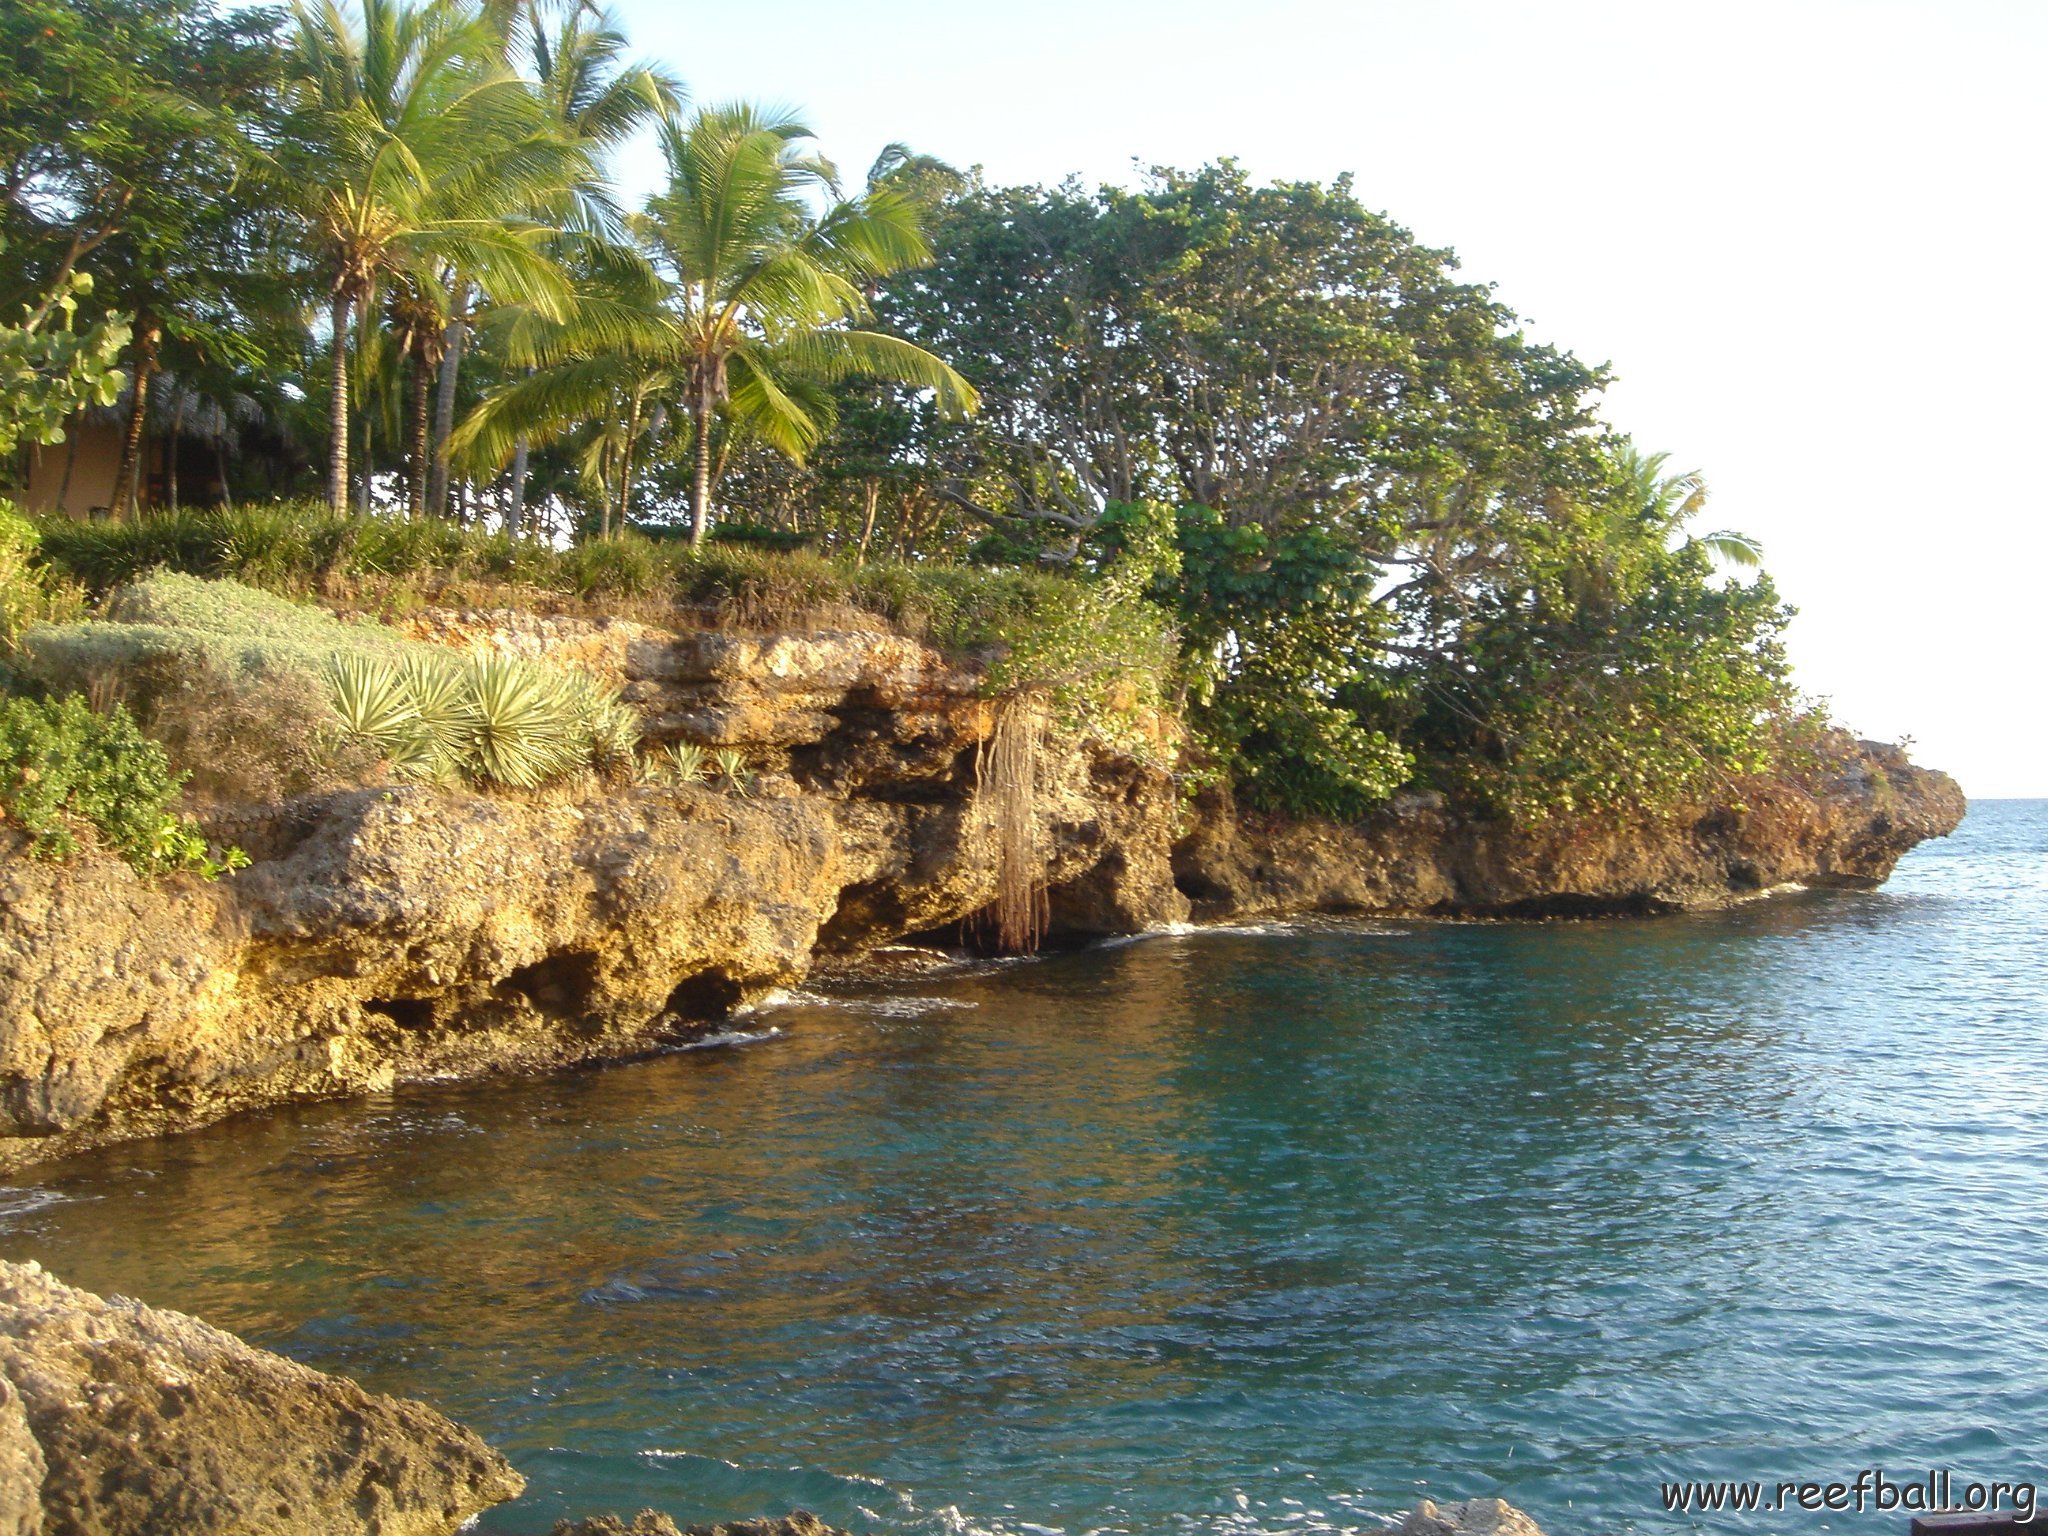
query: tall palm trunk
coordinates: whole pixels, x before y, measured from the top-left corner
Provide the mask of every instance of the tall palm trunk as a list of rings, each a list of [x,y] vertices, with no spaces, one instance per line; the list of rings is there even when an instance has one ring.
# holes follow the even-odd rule
[[[328,479],[328,499],[330,511],[336,518],[347,514],[349,445],[348,418],[347,333],[352,297],[344,288],[335,294],[331,307],[333,350],[331,377],[330,423],[331,443]]]
[[[362,437],[362,472],[357,485],[358,517],[367,518],[371,515],[375,467],[374,430],[374,416],[365,410]]]
[[[880,477],[872,476],[866,478],[864,517],[856,553],[856,568],[864,567],[877,521],[880,487]]]
[[[523,432],[516,440],[511,470],[511,481],[506,522],[508,535],[515,539],[520,536],[524,519],[526,485],[528,476],[529,440]]]
[[[441,361],[434,415],[432,477],[429,489],[429,506],[436,516],[446,516],[450,479],[448,442],[453,426],[459,371],[465,347],[467,328],[468,287],[465,283],[458,295],[446,335],[446,349]]]
[[[694,435],[694,473],[692,491],[691,548],[701,548],[706,532],[711,491],[712,463],[710,432],[713,405],[708,385],[702,385],[694,393],[691,405]]]
[[[415,345],[411,382],[411,428],[410,473],[408,479],[408,516],[416,520],[424,516],[427,508],[430,453],[429,379],[432,367],[423,348]]]
[[[631,401],[624,444],[622,448],[618,529],[622,532],[630,520],[636,446],[642,401],[637,391]]]
[[[115,519],[124,518],[139,501],[140,465],[150,379],[156,368],[162,328],[152,319],[144,318],[139,325],[136,337],[136,364],[133,381],[131,410],[117,471],[110,512]]]

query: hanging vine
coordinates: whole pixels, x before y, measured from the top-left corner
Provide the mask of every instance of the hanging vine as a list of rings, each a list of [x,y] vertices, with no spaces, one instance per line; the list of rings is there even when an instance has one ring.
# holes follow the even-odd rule
[[[1048,718],[1045,700],[1035,689],[1010,694],[999,703],[994,727],[977,755],[974,815],[976,825],[993,825],[997,858],[997,894],[993,907],[997,944],[1007,953],[1034,953],[1043,939],[1049,915],[1049,894],[1037,875],[1038,791]]]

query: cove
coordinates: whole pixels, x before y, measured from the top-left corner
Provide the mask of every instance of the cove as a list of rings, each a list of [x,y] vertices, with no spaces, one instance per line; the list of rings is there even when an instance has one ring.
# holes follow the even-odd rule
[[[407,1089],[382,1099],[273,1112],[44,1166],[9,1196],[0,1254],[39,1260],[77,1284],[174,1306],[376,1390],[422,1396],[503,1448],[533,1482],[525,1499],[484,1516],[485,1532],[543,1532],[556,1516],[655,1505],[695,1520],[807,1505],[834,1522],[883,1531],[1347,1531],[1429,1496],[1503,1495],[1555,1530],[1666,1529],[1660,1481],[1914,1476],[2031,1477],[2048,1438],[2048,1280],[2028,1254],[2048,1219],[2048,1129],[2037,1100],[2048,1062],[2048,804],[1984,802],[1951,840],[1915,851],[1883,891],[1798,893],[1710,914],[1583,924],[1311,922],[1172,934],[1024,964],[967,966],[892,985],[817,991],[737,1022],[725,1045],[570,1076]],[[1792,1511],[1774,1525],[1815,1530],[1844,1517]]]

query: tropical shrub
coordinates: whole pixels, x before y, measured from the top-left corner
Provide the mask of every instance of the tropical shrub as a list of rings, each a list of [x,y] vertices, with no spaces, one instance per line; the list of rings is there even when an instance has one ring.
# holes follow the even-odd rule
[[[1706,548],[1696,541],[1675,550],[1654,550],[1619,588],[1570,580],[1478,607],[1463,624],[1465,666],[1431,670],[1424,695],[1430,702],[1415,734],[1433,779],[1505,817],[1528,824],[1556,815],[1660,810],[1708,795],[1748,776],[1794,765],[1812,724],[1801,721],[1782,638],[1791,614],[1766,576],[1749,583],[1716,582]]]
[[[103,621],[35,625],[22,635],[16,669],[30,682],[50,692],[79,691],[124,705],[226,798],[287,793],[314,787],[328,776],[318,729],[327,717],[320,677],[335,654],[403,655],[408,642],[378,625],[342,623],[330,614],[228,581],[208,581],[161,572],[113,593]],[[231,730],[252,732],[238,747]]]
[[[73,585],[42,568],[35,560],[40,540],[36,526],[19,516],[11,503],[0,499],[0,657],[11,655],[22,632],[32,623],[71,616],[82,608],[84,594]]]
[[[8,698],[0,701],[0,806],[29,833],[31,854],[41,857],[69,857],[78,847],[76,828],[83,824],[141,873],[187,869],[211,878],[249,862],[241,850],[232,848],[216,858],[194,823],[170,810],[182,783],[161,746],[145,737],[123,708],[97,714],[79,694],[50,699]]]
[[[270,593],[297,595],[339,583],[367,583],[383,602],[401,606],[433,599],[448,589],[496,583],[595,602],[666,599],[683,609],[711,613],[727,624],[767,628],[883,623],[961,655],[1003,647],[1036,618],[1066,613],[1076,592],[1073,578],[1039,569],[875,561],[859,564],[799,549],[783,551],[752,541],[712,542],[694,552],[683,541],[627,533],[562,549],[429,520],[333,518],[323,507],[298,504],[159,513],[130,522],[47,520],[40,526],[37,559],[51,571],[102,594],[124,587],[141,591],[152,610],[165,599],[195,605],[194,586],[162,585],[162,577],[228,578]],[[139,621],[138,599],[124,595],[123,617]]]
[[[571,771],[629,768],[639,736],[634,712],[584,674],[493,655],[470,661],[445,648],[412,641],[379,624],[341,621],[323,610],[234,583],[162,572],[115,591],[107,603],[108,620],[32,627],[23,637],[19,668],[32,683],[51,691],[83,691],[123,703],[195,770],[194,790],[220,799],[268,799],[363,777],[381,759],[403,776],[531,787]]]

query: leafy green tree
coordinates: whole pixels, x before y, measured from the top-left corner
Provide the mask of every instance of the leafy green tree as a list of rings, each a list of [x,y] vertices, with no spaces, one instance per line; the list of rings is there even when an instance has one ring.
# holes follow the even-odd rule
[[[89,274],[74,271],[66,275],[51,299],[26,306],[23,324],[0,327],[0,463],[10,463],[22,443],[49,444],[64,441],[66,421],[86,404],[112,404],[124,383],[117,361],[129,338],[129,325],[123,317],[106,317],[80,330],[74,324],[79,296],[93,290]]]
[[[1526,816],[1548,807],[1662,803],[1701,786],[1700,764],[1731,772],[1750,762],[1790,704],[1777,638],[1784,614],[1766,585],[1732,588],[1707,579],[1712,559],[1739,560],[1755,548],[1736,534],[1685,537],[1704,488],[1604,434],[1591,406],[1604,374],[1525,338],[1488,288],[1460,278],[1454,260],[1359,204],[1348,182],[1255,184],[1227,162],[1192,172],[1158,171],[1137,191],[969,187],[945,202],[934,226],[939,260],[884,285],[878,306],[887,324],[958,362],[985,400],[973,422],[928,425],[901,440],[897,463],[988,530],[983,557],[1091,567],[1120,550],[1145,506],[1175,506],[1179,561],[1153,587],[1181,633],[1187,702],[1199,742],[1256,804],[1355,816],[1419,773]]]
[[[112,500],[118,513],[135,501],[150,386],[167,343],[181,365],[208,354],[249,353],[248,300],[259,291],[275,233],[247,173],[273,131],[278,52],[263,13],[217,13],[208,0],[139,5],[126,0],[27,0],[0,22],[0,48],[18,68],[0,122],[6,219],[24,274],[56,291],[89,258],[101,298],[133,315],[129,421]]]

